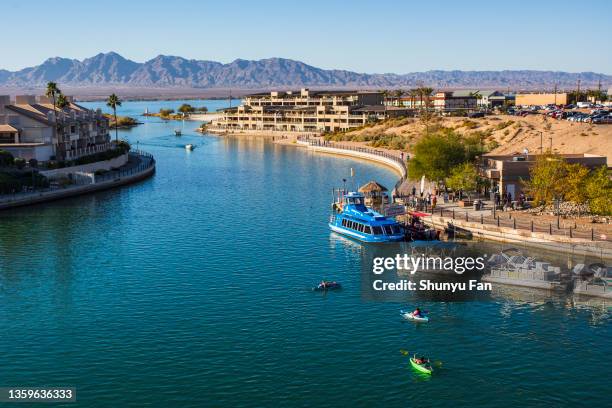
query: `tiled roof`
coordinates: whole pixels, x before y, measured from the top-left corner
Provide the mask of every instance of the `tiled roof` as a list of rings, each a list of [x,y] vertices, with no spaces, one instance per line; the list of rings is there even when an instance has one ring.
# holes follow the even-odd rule
[[[0,124],[0,132],[17,132],[18,130],[12,126],[7,124]]]

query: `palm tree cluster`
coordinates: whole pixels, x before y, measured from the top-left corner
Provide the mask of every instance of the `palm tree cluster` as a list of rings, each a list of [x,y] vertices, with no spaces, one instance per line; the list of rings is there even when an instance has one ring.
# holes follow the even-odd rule
[[[392,105],[401,106],[401,98],[405,96],[409,97],[411,101],[410,106],[412,108],[416,107],[417,98],[420,102],[419,106],[422,109],[429,106],[430,97],[433,92],[433,88],[419,85],[419,87],[411,89],[407,91],[401,89],[397,89],[393,91],[385,89],[379,91],[385,99],[390,99]]]

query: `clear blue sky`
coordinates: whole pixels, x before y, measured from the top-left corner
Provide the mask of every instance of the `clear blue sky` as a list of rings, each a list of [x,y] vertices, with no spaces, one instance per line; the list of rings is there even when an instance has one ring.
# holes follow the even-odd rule
[[[76,1],[2,0],[2,39],[0,43],[0,68],[14,70],[37,64],[49,57],[58,56],[81,59],[102,52],[115,51],[127,58],[141,62],[161,54],[228,62],[237,58],[250,59],[277,57],[296,59],[323,68],[334,68],[373,73],[391,72],[402,73],[432,69],[463,70],[535,69],[571,71],[592,71],[612,74],[612,1],[445,1],[439,0],[417,1],[319,1],[315,0],[295,1],[236,0],[220,1],[132,1],[128,0]]]

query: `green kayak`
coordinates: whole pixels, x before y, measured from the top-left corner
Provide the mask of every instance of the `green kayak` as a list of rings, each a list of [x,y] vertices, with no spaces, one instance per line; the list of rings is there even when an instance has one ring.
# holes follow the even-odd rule
[[[433,368],[427,364],[418,364],[411,356],[410,360],[411,366],[416,370],[420,372],[428,374],[432,374],[433,370]]]

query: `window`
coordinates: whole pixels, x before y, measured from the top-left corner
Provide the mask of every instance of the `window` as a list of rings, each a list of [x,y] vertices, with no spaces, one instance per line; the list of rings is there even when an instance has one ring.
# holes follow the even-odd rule
[[[365,226],[364,231],[364,233],[369,234],[373,233],[371,231],[371,227],[369,226]]]
[[[387,225],[386,225],[383,227],[386,235],[393,235],[392,232],[391,226]]]
[[[75,125],[71,125],[70,128],[70,133],[74,134],[75,132],[76,134],[76,127]]]
[[[342,226],[345,226],[346,228],[347,220],[346,219],[342,219]]]
[[[375,235],[382,235],[382,228],[379,226],[373,226],[372,228],[374,236]]]
[[[360,223],[358,223],[357,228],[359,232],[363,232],[364,230],[364,225]]]
[[[394,235],[402,233],[401,232],[401,227],[400,229],[399,225],[394,225],[390,228],[392,228],[392,231]]]

